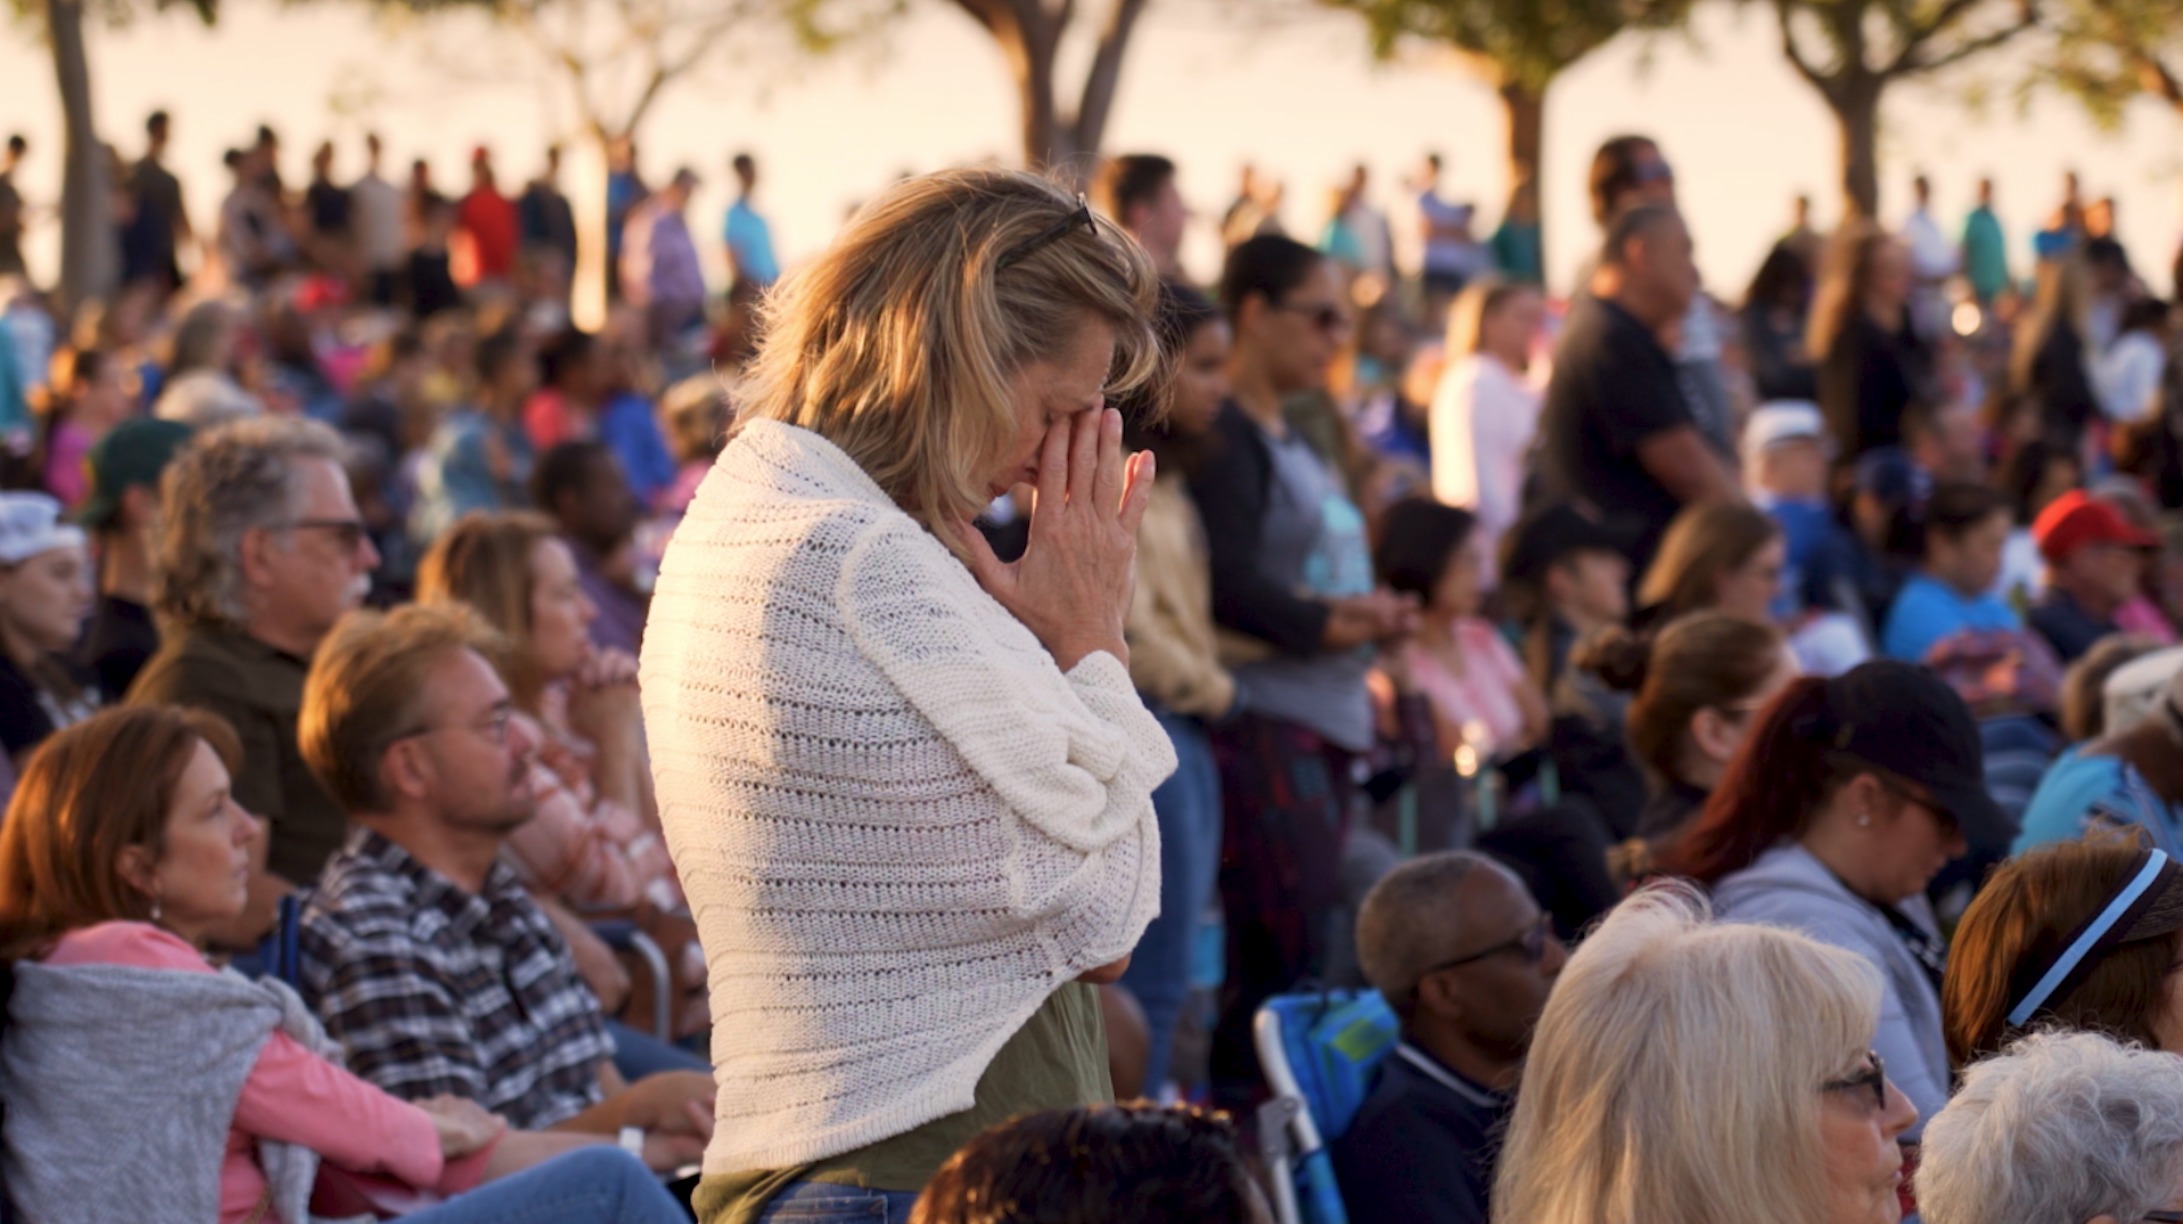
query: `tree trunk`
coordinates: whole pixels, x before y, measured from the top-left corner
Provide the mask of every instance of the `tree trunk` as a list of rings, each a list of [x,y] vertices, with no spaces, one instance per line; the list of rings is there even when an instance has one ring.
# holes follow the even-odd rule
[[[46,15],[64,121],[64,179],[61,204],[62,252],[59,294],[66,321],[84,304],[110,295],[119,274],[119,254],[113,216],[109,164],[94,123],[82,0],[47,0]]]
[[[1034,171],[1065,162],[1075,152],[1069,129],[1061,120],[1056,102],[1055,67],[1060,31],[1033,17],[1029,20],[1017,20],[993,32],[1009,64],[1019,97],[1020,134],[1025,165]]]
[[[608,135],[601,126],[587,122],[570,150],[568,192],[577,235],[577,256],[571,284],[571,323],[580,330],[596,333],[606,325],[608,317],[608,278],[614,274],[608,260]]]
[[[1880,104],[1885,79],[1873,74],[1865,74],[1839,82],[1826,97],[1838,125],[1845,216],[1849,218],[1878,219],[1877,151]]]
[[[1542,177],[1546,90],[1511,81],[1501,84],[1497,91],[1502,101],[1508,165],[1509,208],[1513,209],[1520,193],[1528,187],[1534,202],[1544,200]],[[1541,267],[1545,260],[1544,231],[1542,218],[1540,249]]]

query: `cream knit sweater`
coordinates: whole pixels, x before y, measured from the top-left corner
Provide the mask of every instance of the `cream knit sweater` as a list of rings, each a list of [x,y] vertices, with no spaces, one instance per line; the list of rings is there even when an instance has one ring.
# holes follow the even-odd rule
[[[1114,656],[1095,653],[1065,676],[1029,631],[986,594],[951,552],[899,508],[840,450],[810,431],[763,419],[746,424],[701,486],[665,555],[640,653],[643,703],[662,823],[709,961],[718,1124],[703,1167],[716,1175],[799,1165],[853,1150],[972,1106],[975,1084],[999,1048],[1060,985],[1130,952],[1158,907],[1159,845],[1149,793],[1175,766],[1171,746]]]

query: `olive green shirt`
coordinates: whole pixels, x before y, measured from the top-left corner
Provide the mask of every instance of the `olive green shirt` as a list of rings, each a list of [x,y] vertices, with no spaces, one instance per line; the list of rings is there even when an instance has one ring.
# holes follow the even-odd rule
[[[756,1224],[775,1195],[794,1181],[816,1181],[898,1192],[919,1192],[947,1159],[982,1131],[1025,1113],[1106,1102],[1114,1099],[1097,987],[1071,982],[1052,995],[1000,1049],[976,1085],[974,1105],[967,1110],[931,1121],[903,1134],[807,1166],[703,1177],[692,1199],[702,1224]]]

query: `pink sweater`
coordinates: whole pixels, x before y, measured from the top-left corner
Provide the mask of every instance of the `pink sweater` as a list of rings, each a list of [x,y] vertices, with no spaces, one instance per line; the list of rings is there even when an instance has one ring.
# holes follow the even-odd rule
[[[478,1184],[490,1149],[450,1163],[443,1160],[434,1123],[421,1108],[397,1099],[312,1052],[281,1032],[270,1036],[240,1094],[228,1136],[221,1176],[221,1224],[242,1224],[252,1216],[265,1192],[266,1180],[257,1162],[255,1140],[260,1137],[304,1146],[339,1168],[395,1178],[408,1185],[447,1196]],[[54,966],[113,965],[203,973],[216,972],[196,949],[172,934],[146,923],[113,921],[64,934],[44,963]]]

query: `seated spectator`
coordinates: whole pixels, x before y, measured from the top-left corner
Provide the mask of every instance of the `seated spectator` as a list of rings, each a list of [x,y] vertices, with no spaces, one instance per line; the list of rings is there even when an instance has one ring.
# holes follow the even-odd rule
[[[1992,592],[2000,573],[2003,545],[2009,531],[2008,510],[1999,493],[1977,484],[1951,484],[1938,487],[1926,505],[1924,556],[1918,573],[1905,583],[1891,608],[1881,636],[1882,651],[1891,658],[1924,663],[1938,647],[1967,633],[2021,635],[2025,625],[2013,607]]]
[[[645,755],[632,656],[598,649],[586,632],[595,610],[579,585],[576,563],[549,521],[532,512],[469,515],[437,542],[420,569],[419,602],[468,607],[495,630],[500,640],[497,667],[511,693],[512,719],[535,749],[530,783],[536,816],[508,834],[509,860],[529,888],[579,907],[629,909],[645,903],[666,911],[685,908],[658,826]]]
[[[419,473],[418,499],[410,522],[410,536],[421,550],[455,522],[472,511],[527,507],[535,452],[522,421],[522,410],[537,382],[537,362],[524,340],[512,330],[502,330],[477,344],[477,385],[473,405],[450,412],[439,424]]]
[[[1856,955],[1771,925],[1709,924],[1704,901],[1679,887],[1639,892],[1613,911],[1569,958],[1534,1035],[1494,1188],[1495,1220],[1569,1224],[1742,1224],[1754,1220],[1808,1220],[1839,1224],[1891,1224],[1899,1217],[1900,1142],[1919,1115],[1892,1080],[1893,1065],[1871,1051],[1873,1028],[1883,1022],[1883,991],[1872,968]]]
[[[910,1224],[1068,1224],[1104,1219],[1127,1220],[1135,1224],[1273,1224],[1274,1218],[1226,1115],[1140,1103],[1035,1112],[985,1131],[947,1161],[924,1189],[909,1217]],[[824,1205],[831,1192],[823,1183],[797,1186],[775,1200],[786,1205],[809,1201],[805,1210],[834,1218]],[[799,1218],[802,1213],[792,1205],[780,1218]]]
[[[533,481],[536,506],[558,524],[561,536],[573,558],[582,591],[595,610],[588,632],[597,648],[635,655],[643,631],[651,576],[641,576],[636,535],[642,512],[613,453],[602,442],[582,441],[562,443],[541,455]]]
[[[1806,672],[1835,675],[1873,656],[1870,611],[1859,579],[1870,564],[1857,540],[1837,521],[1828,494],[1831,443],[1816,405],[1780,401],[1758,407],[1746,424],[1742,443],[1753,504],[1773,518],[1782,533],[1786,549],[1782,591],[1776,601],[1776,615],[1793,631],[1792,641]]]
[[[1491,569],[1500,540],[1518,517],[1527,461],[1536,437],[1543,395],[1537,380],[1529,376],[1531,355],[1543,329],[1546,302],[1536,287],[1490,277],[1469,286],[1450,314],[1446,347],[1448,362],[1432,398],[1430,421],[1433,496],[1445,503],[1470,509],[1479,517],[1480,551]]]
[[[32,492],[0,492],[0,747],[19,771],[33,749],[58,729],[80,722],[98,709],[103,699],[94,679],[65,654],[76,644],[91,607],[92,577],[83,529],[60,521],[61,505],[48,495]]]
[[[291,418],[266,418],[236,423],[200,434],[175,458],[162,483],[160,543],[155,568],[154,604],[166,634],[127,696],[132,704],[201,706],[233,725],[253,766],[235,779],[235,800],[265,824],[256,842],[250,903],[234,930],[217,933],[222,947],[252,947],[271,928],[280,894],[315,879],[348,832],[344,813],[306,767],[298,749],[297,722],[309,660],[338,618],[361,603],[378,559],[359,518],[342,465],[346,448],[327,426]]]
[[[153,407],[154,416],[202,428],[264,413],[264,404],[235,380],[244,320],[236,308],[224,301],[206,300],[190,308],[175,332],[172,361]]]
[[[1625,718],[1631,754],[1645,769],[1650,797],[1637,823],[1636,835],[1647,842],[1647,862],[1632,864],[1630,874],[1641,875],[1651,859],[1673,844],[1702,808],[1736,754],[1758,712],[1800,674],[1779,630],[1710,610],[1678,619],[1650,638],[1612,629],[1586,645],[1584,665],[1616,690],[1634,694]]]
[[[81,506],[90,493],[86,456],[114,427],[133,415],[133,376],[110,354],[96,347],[66,351],[64,360],[57,359],[51,394],[53,399],[41,425],[40,474],[44,488],[71,511]]]
[[[1971,1065],[2035,1030],[2087,1031],[2170,1053],[2183,1053],[2183,1011],[2170,988],[2183,930],[2183,867],[2133,834],[2111,831],[2037,847],[1996,869],[1958,926],[1942,997],[1949,1053],[1959,1067]]]
[[[2111,825],[2141,827],[2152,844],[2183,858],[2183,704],[2183,669],[2171,673],[2163,700],[2142,720],[2124,729],[2110,725],[2103,737],[2080,744],[2056,759],[2035,791],[2013,844],[2015,854],[2048,843],[2075,839],[2089,828]]]
[[[649,505],[677,479],[675,459],[668,451],[651,392],[657,380],[639,372],[642,343],[626,329],[641,328],[641,319],[618,314],[605,346],[607,393],[597,421],[596,437],[613,451],[639,504]]]
[[[2151,717],[2167,697],[2171,682],[2183,665],[2183,647],[2171,647],[2154,651],[2116,669],[2108,678],[2101,691],[2103,702],[2100,735],[2119,735]]]
[[[2171,304],[2157,297],[2145,297],[2124,308],[2119,320],[2119,334],[2091,363],[2092,384],[2104,417],[2118,425],[2143,420],[2160,414],[2171,334]]]
[[[128,692],[139,672],[160,647],[160,633],[151,611],[162,473],[191,436],[189,427],[173,422],[139,419],[122,422],[89,452],[91,491],[76,517],[96,543],[98,593],[89,624],[76,651],[77,662],[91,672],[101,693],[115,699]]]
[[[595,437],[599,411],[609,389],[607,355],[591,334],[572,328],[550,340],[539,354],[540,385],[523,407],[523,423],[534,448],[541,454],[564,442]]]
[[[1448,852],[1411,860],[1380,881],[1366,897],[1357,921],[1358,955],[1365,975],[1402,1020],[1402,1041],[1380,1067],[1369,1098],[1332,1147],[1338,1184],[1351,1218],[1431,1224],[1483,1224],[1488,1218],[1496,1148],[1528,1042],[1567,954],[1523,884],[1499,864],[1474,853]]]
[[[2030,625],[2051,645],[2064,662],[2073,662],[2101,638],[2118,631],[2114,618],[2120,607],[2137,594],[2148,551],[2162,546],[2159,537],[2131,526],[2112,505],[2073,490],[2047,506],[2033,525],[2033,535],[2048,566],[2048,589],[2029,613]]]
[[[404,1100],[450,1094],[476,1101],[518,1128],[612,1135],[629,1126],[647,1131],[647,1159],[660,1169],[697,1159],[712,1128],[713,1081],[704,1072],[665,1072],[629,1086],[609,1061],[613,1050],[599,1002],[579,978],[567,946],[500,857],[507,839],[535,814],[531,741],[484,649],[489,634],[474,616],[456,608],[408,607],[387,616],[359,612],[344,620],[315,660],[304,696],[300,746],[313,771],[349,813],[356,828],[325,871],[300,917],[302,993],[343,1048],[350,1070]]]
[[[214,716],[158,706],[114,709],[57,735],[29,765],[0,832],[0,922],[14,979],[4,1046],[8,1194],[31,1220],[143,1218],[145,1177],[158,1179],[161,1217],[219,1221],[304,1220],[314,1198],[345,1190],[352,1210],[375,1204],[374,1188],[410,1202],[456,1193],[454,1202],[405,1214],[420,1224],[512,1218],[582,1224],[683,1219],[678,1207],[634,1160],[606,1147],[568,1157],[587,1137],[517,1133],[475,1102],[443,1094],[402,1102],[333,1063],[325,1036],[285,987],[218,972],[203,955],[211,931],[232,923],[246,905],[252,818],[229,795],[229,766],[239,762],[235,734]]]
[[[1916,468],[1935,483],[1964,482],[1983,482],[1987,476],[1982,425],[1970,405],[1921,400],[1908,406],[1902,424],[1902,449]]]
[[[1880,973],[1885,997],[1872,1045],[1914,1105],[1938,1111],[1950,1080],[1938,996],[1946,949],[1925,892],[1932,880],[1972,842],[2006,840],[2008,825],[1983,786],[1980,732],[1960,698],[1931,673],[1910,664],[1879,660],[1831,680],[1801,679],[1790,685],[1754,726],[1700,817],[1666,857],[1665,867],[1710,888],[1723,915],[1733,921],[1779,923],[1855,953]]]
[[[1656,559],[1644,575],[1637,592],[1640,622],[1660,625],[1696,611],[1716,609],[1756,624],[1774,625],[1775,602],[1781,591],[1787,553],[1782,531],[1765,512],[1740,502],[1714,502],[1690,507],[1678,515],[1662,542]]]
[[[655,498],[654,509],[663,518],[677,522],[725,445],[725,434],[732,420],[731,400],[716,377],[704,374],[674,385],[659,405],[663,426],[677,467],[673,483]]]
[[[2143,551],[2137,590],[2114,610],[2113,621],[2122,632],[2150,636],[2164,646],[2178,644],[2177,632],[2160,603],[2162,571],[2175,560],[2162,525],[2161,512],[2148,495],[2144,484],[2134,477],[2113,474],[2094,485],[2093,495],[2113,507],[2129,525],[2160,542]]]
[[[2060,724],[2065,739],[2072,744],[2080,744],[2102,737],[2106,731],[2106,693],[2108,682],[2122,669],[2160,649],[2159,645],[2150,639],[2128,634],[2120,634],[2102,640],[2066,670],[2063,680],[2059,712]]]
[[[1923,513],[1931,492],[1931,483],[1898,448],[1884,447],[1871,452],[1852,465],[1844,525],[1850,530],[1850,545],[1835,558],[1838,567],[1831,581],[1836,589],[1853,593],[1862,620],[1877,635],[1903,585],[1917,568],[1923,544]]]
[[[1467,744],[1486,761],[1510,758],[1544,741],[1548,720],[1544,696],[1494,626],[1480,616],[1480,562],[1474,532],[1477,520],[1470,512],[1424,498],[1408,498],[1390,507],[1381,523],[1373,562],[1381,581],[1393,591],[1416,598],[1422,611],[1417,635],[1384,653],[1373,681],[1385,725],[1392,725],[1396,692],[1420,691],[1428,700],[1440,756],[1450,756]]]
[[[1930,1224],[2016,1224],[2033,1220],[2086,1221],[2098,1224],[2183,1218],[2183,1062],[2091,1033],[2032,1035],[1996,1056],[1966,1068],[1961,1089],[1926,1128],[1917,1177],[1920,1218]]]
[[[2014,524],[2003,554],[2003,568],[1995,593],[2016,604],[2029,605],[2045,594],[2046,574],[2033,533],[2033,525],[2049,505],[2084,482],[2082,460],[2070,449],[2039,438],[2021,444],[2005,463],[1996,483],[2010,496]]]
[[[1535,683],[1550,691],[1562,675],[1573,646],[1606,628],[1623,626],[1628,616],[1629,565],[1611,531],[1567,505],[1549,505],[1523,518],[1503,541],[1501,575],[1511,611],[1525,630],[1524,651],[1527,670]]]

